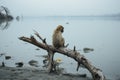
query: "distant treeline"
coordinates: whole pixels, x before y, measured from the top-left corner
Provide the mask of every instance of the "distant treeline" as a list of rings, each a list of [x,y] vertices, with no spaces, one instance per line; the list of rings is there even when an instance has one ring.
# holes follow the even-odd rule
[[[12,17],[14,16],[10,15],[10,11],[8,10],[9,9],[3,6],[0,6],[0,20],[4,19],[2,20],[6,19],[4,20],[12,20],[14,18]]]

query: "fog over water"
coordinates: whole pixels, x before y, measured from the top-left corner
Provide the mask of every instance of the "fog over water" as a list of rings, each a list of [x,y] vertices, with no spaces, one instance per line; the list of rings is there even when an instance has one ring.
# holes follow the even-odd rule
[[[10,9],[12,14],[14,14],[14,16],[20,15],[27,16],[48,16],[49,14],[49,16],[53,15],[51,16],[60,15],[67,15],[65,16],[71,15],[69,16],[74,15],[98,15],[111,14],[115,14],[120,13],[120,9],[119,9],[120,7],[119,2],[120,4],[120,0],[0,0],[0,5],[3,5],[9,8]]]

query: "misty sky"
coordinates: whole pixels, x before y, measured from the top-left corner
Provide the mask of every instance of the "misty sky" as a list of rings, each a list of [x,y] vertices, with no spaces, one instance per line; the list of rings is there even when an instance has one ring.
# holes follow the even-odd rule
[[[52,16],[57,15],[94,15],[109,14],[113,14],[120,13],[120,0],[0,0],[0,6],[2,5],[8,7],[12,14],[17,15],[31,16],[34,15],[39,16],[43,15],[47,16],[48,15],[54,15]]]

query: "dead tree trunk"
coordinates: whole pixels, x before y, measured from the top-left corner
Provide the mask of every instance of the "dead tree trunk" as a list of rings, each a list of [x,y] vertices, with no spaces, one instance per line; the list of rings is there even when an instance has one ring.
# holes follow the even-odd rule
[[[46,39],[42,39],[38,33],[36,33],[34,34],[38,36],[37,37],[43,41],[41,42],[37,41],[34,37],[34,36],[29,37],[31,38],[25,37],[24,36],[19,38],[21,40],[29,43],[34,45],[47,51],[49,56],[49,60],[50,58],[48,68],[49,72],[53,71],[54,67],[52,66],[54,65],[53,62],[53,57],[56,52],[67,56],[72,58],[79,63],[78,64],[77,70],[81,64],[82,65],[87,69],[89,69],[87,70],[91,73],[94,80],[105,80],[105,76],[103,75],[101,70],[93,66],[88,60],[88,59],[85,58],[84,55],[82,55],[78,52],[75,50],[75,46],[73,50],[66,48],[61,48],[57,49],[51,45],[49,45],[46,43]]]

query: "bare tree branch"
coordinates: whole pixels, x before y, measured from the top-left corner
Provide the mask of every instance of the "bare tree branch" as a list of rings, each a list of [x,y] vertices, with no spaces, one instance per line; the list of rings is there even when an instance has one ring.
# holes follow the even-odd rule
[[[57,49],[51,45],[45,44],[43,44],[44,42],[42,38],[42,36],[41,38],[37,32],[34,34],[41,39],[43,43],[37,41],[34,37],[34,36],[29,37],[31,38],[25,37],[24,36],[19,38],[21,40],[29,43],[39,47],[45,50],[47,50],[49,55],[50,55],[49,58],[50,59],[49,61],[49,65],[48,69],[50,73],[54,68],[52,67],[54,67],[53,62],[54,53],[56,53],[56,52],[67,56],[72,58],[73,59],[78,62],[77,71],[80,65],[82,65],[91,73],[94,80],[105,80],[105,76],[103,75],[102,70],[99,69],[93,66],[87,58],[85,58],[85,56],[76,51],[76,47],[74,46],[73,50],[66,48],[61,48]]]

